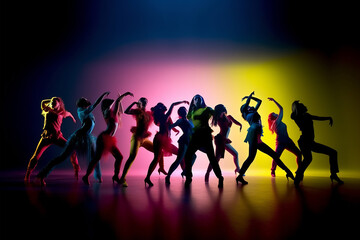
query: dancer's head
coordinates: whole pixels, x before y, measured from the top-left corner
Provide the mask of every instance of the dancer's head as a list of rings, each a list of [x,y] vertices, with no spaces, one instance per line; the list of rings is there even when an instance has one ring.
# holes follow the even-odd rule
[[[204,99],[201,95],[198,94],[196,95],[192,98],[191,104],[190,102],[189,112],[196,110],[200,108],[202,108],[206,107],[206,105]]]
[[[146,108],[148,102],[147,98],[143,97],[141,97],[138,102],[138,104],[139,108],[144,109]]]
[[[299,116],[307,112],[308,110],[305,105],[299,102],[299,100],[297,100],[293,102],[292,107],[292,115],[291,113],[292,118]]]
[[[178,114],[180,118],[186,119],[187,112],[186,108],[182,106],[182,108],[181,106],[178,110]]]
[[[274,133],[274,124],[277,118],[278,118],[278,114],[277,114],[273,112],[269,114],[268,119],[269,130],[273,133]]]
[[[59,97],[52,97],[50,101],[50,102],[49,106],[54,110],[60,112],[66,111],[65,110],[65,106],[63,100]]]
[[[87,99],[83,97],[82,97],[79,99],[78,100],[76,104],[78,108],[86,108],[90,106],[91,104],[91,102]]]
[[[114,101],[115,100],[111,99],[105,98],[107,99],[103,99],[101,103],[101,109],[103,113],[110,108],[112,104]]]
[[[156,106],[152,107],[151,110],[153,114],[154,118],[154,123],[157,124],[159,123],[160,119],[160,117],[164,115],[166,110],[167,110],[166,106],[163,103],[159,102]]]
[[[228,114],[227,113],[227,111],[224,105],[223,104],[219,104],[215,106],[214,110],[215,112],[212,120],[212,124],[213,126],[217,126],[218,122],[219,119],[222,113]]]
[[[251,106],[247,106],[246,108],[246,104],[243,104],[240,109],[241,114],[242,113],[247,112],[253,112],[257,110],[253,107]]]

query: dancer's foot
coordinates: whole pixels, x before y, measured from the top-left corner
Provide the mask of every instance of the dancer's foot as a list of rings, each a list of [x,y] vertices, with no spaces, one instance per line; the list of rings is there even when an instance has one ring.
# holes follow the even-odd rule
[[[154,186],[153,185],[153,184],[150,180],[149,178],[145,178],[144,180],[145,184],[145,188],[147,183],[149,186],[150,187]]]
[[[218,188],[223,188],[223,183],[224,179],[225,178],[221,177],[220,176],[218,184]]]
[[[338,177],[336,173],[332,174],[331,174],[330,178],[333,183],[333,179],[334,180],[337,182],[339,183],[337,184],[344,184],[344,181],[343,181]]]
[[[236,181],[237,185],[239,181],[242,185],[244,185],[248,184],[248,182],[244,180],[242,175],[240,174],[236,179]]]
[[[158,170],[159,176],[161,172],[162,173],[165,175],[169,174],[162,168],[159,168]]]
[[[207,172],[206,171],[205,178],[205,182],[208,183],[209,181],[209,174],[211,173]]]
[[[118,176],[114,175],[112,178],[113,183],[116,182],[119,184],[121,183],[121,181]]]
[[[86,175],[82,177],[82,181],[85,183],[83,184],[90,185],[90,183],[87,175]]]
[[[170,185],[170,177],[168,174],[165,178],[165,184]]]

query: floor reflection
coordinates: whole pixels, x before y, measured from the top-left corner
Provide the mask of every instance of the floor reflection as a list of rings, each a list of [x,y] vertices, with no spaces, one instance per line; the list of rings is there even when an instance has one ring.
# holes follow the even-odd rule
[[[155,186],[151,188],[145,187],[142,177],[128,176],[129,188],[123,188],[111,182],[110,177],[104,177],[104,182],[100,184],[95,182],[89,187],[74,181],[68,173],[55,174],[48,179],[46,188],[34,184],[26,186],[22,183],[22,173],[12,173],[11,177],[2,174],[0,185],[1,195],[1,233],[11,238],[29,235],[40,239],[52,237],[59,238],[69,237],[73,238],[104,239],[224,239],[236,238],[257,239],[293,239],[310,237],[317,237],[334,239],[355,235],[359,223],[356,219],[360,212],[360,179],[348,179],[343,187],[332,183],[326,178],[316,177],[307,177],[307,183],[296,189],[292,182],[288,182],[284,176],[278,178],[247,176],[251,183],[245,186],[237,185],[234,177],[226,176],[223,190],[218,190],[216,179],[210,179],[210,184],[205,184],[202,177],[195,177],[190,189],[184,189],[184,180],[174,176],[170,186],[165,186],[164,176],[153,176]]]

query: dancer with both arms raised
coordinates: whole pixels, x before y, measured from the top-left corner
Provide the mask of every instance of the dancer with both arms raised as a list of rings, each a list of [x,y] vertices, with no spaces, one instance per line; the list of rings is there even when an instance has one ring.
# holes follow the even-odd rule
[[[89,185],[89,181],[88,178],[103,155],[109,152],[113,155],[115,159],[114,170],[114,174],[112,178],[113,181],[120,182],[119,176],[120,168],[123,157],[121,153],[116,145],[116,141],[115,134],[118,127],[121,110],[121,101],[124,97],[129,95],[133,97],[133,93],[127,92],[118,97],[115,101],[112,99],[103,99],[101,103],[101,108],[103,115],[105,121],[107,125],[107,129],[105,131],[101,132],[97,139],[96,144],[96,150],[94,158],[90,162],[85,175],[82,179],[85,184]]]

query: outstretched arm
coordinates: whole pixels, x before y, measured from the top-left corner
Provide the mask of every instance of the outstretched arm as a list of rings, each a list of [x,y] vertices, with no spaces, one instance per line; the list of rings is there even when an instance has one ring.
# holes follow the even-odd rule
[[[272,98],[268,98],[269,100],[274,102],[278,107],[280,111],[279,110],[279,115],[277,119],[277,121],[281,121],[283,117],[283,108],[276,100]]]
[[[97,105],[101,102],[104,97],[110,94],[110,92],[106,92],[104,93],[96,100],[94,104],[89,107],[89,111],[88,111],[89,113],[93,111]]]
[[[333,121],[332,117],[322,117],[311,115],[310,115],[313,120],[315,120],[324,121],[329,120],[329,125],[331,126],[333,125]]]
[[[190,103],[187,101],[178,101],[180,102],[176,102],[172,103],[169,109],[166,114],[165,113],[166,118],[170,117],[171,114],[174,107],[175,106],[183,103],[188,104]]]

